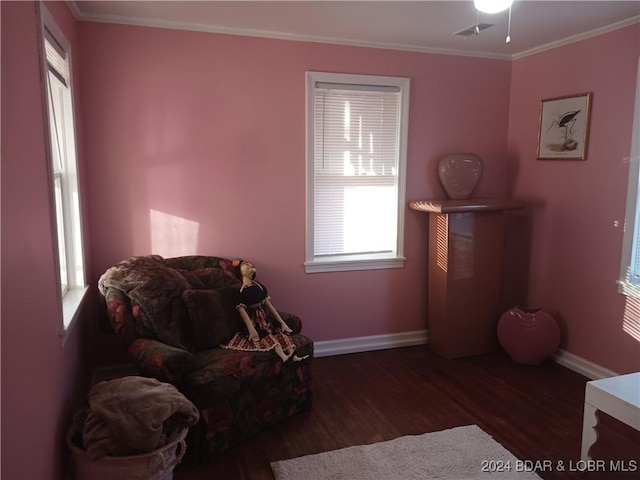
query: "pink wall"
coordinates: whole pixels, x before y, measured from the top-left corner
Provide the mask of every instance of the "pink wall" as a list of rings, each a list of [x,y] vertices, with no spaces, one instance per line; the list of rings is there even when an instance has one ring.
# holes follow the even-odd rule
[[[92,214],[93,257],[96,277],[112,264],[131,255],[158,253],[163,255],[202,254],[249,258],[257,264],[259,276],[269,287],[275,306],[299,314],[305,322],[305,332],[317,341],[426,329],[426,261],[427,215],[406,211],[405,268],[376,271],[306,274],[303,269],[305,237],[305,72],[309,70],[411,77],[407,200],[443,198],[435,164],[443,154],[455,151],[477,151],[487,164],[478,194],[497,197],[506,194],[506,152],[510,62],[192,32],[82,22],[80,26],[83,99]]]
[[[529,200],[533,206],[533,237],[529,300],[531,305],[543,306],[559,317],[565,332],[563,346],[567,351],[602,366],[621,373],[640,370],[640,340],[625,332],[624,323],[640,323],[638,306],[627,305],[625,297],[617,293],[616,281],[619,274],[628,169],[637,63],[640,52],[640,25],[630,27],[515,61],[512,72],[509,132],[509,183],[514,196]],[[537,130],[540,99],[593,91],[590,134],[587,161],[536,161]]]
[[[2,233],[1,271],[2,293],[1,377],[2,387],[2,479],[51,479],[62,478],[65,454],[64,439],[71,415],[78,407],[83,392],[82,371],[83,346],[79,340],[85,318],[81,317],[63,348],[58,335],[59,322],[50,213],[49,181],[46,165],[43,115],[36,27],[38,20],[33,2],[1,2],[2,75],[1,79],[2,129],[1,225]],[[63,2],[48,4],[51,11],[77,52],[76,23]],[[78,132],[81,139],[81,123]]]
[[[638,342],[622,331],[626,299],[615,292],[622,232],[613,223],[623,218],[635,70],[639,50],[638,25],[514,62],[446,56],[91,23],[76,24],[63,2],[48,5],[72,43],[82,103],[77,99],[81,175],[88,186],[85,197],[90,286],[107,266],[135,253],[241,255],[256,261],[278,307],[298,313],[305,320],[305,331],[317,341],[426,329],[426,217],[408,210],[406,217],[406,265],[404,269],[304,275],[304,72],[309,70],[407,76],[412,79],[407,190],[407,201],[444,196],[434,169],[441,155],[454,151],[474,151],[485,159],[485,172],[478,194],[498,197],[508,193],[533,201],[534,223],[530,303],[544,306],[559,316],[567,333],[564,347],[575,354],[619,372],[638,370]],[[2,377],[2,478],[61,478],[63,468],[64,432],[86,389],[86,378],[97,344],[85,341],[84,327],[95,328],[95,315],[82,317],[64,348],[58,341],[54,269],[37,46],[35,9],[32,3],[2,2]],[[539,99],[584,91],[595,92],[588,162],[541,162],[534,159]]]

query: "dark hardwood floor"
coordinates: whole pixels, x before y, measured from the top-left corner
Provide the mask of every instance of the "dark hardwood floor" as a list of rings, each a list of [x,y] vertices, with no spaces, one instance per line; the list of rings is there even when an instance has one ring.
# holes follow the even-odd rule
[[[478,425],[521,460],[550,461],[552,468],[536,472],[544,479],[640,479],[640,433],[604,414],[599,414],[599,441],[591,448],[591,456],[596,459],[619,461],[618,465],[633,471],[634,461],[637,468],[635,472],[583,471],[586,465],[579,463],[585,383],[588,379],[551,361],[535,367],[519,365],[500,353],[449,360],[440,358],[425,346],[420,346],[313,359],[314,407],[310,413],[297,415],[224,453],[215,463],[203,466],[179,465],[175,471],[175,480],[223,479],[274,480],[269,462],[356,445],[390,440],[403,435],[419,434],[473,424]],[[564,471],[557,469],[558,461],[563,461]]]

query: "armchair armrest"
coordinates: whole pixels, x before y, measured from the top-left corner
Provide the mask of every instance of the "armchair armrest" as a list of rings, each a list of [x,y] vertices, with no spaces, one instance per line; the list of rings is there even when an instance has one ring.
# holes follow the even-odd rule
[[[181,384],[185,376],[196,368],[196,360],[192,353],[179,348],[167,345],[159,341],[150,339],[141,338],[134,341],[129,347],[128,352],[129,356],[140,369],[143,375],[151,376],[161,381],[177,385]]]

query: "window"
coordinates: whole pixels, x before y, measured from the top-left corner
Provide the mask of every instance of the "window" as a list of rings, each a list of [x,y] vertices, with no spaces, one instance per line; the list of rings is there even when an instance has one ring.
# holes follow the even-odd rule
[[[404,198],[409,95],[409,79],[405,78],[307,72],[307,249],[305,266],[307,272],[339,271],[403,267],[403,252]]]
[[[639,166],[640,160],[640,60],[639,58],[633,124],[629,171],[629,180],[627,194],[627,202],[621,271],[619,283],[619,291],[624,294],[640,298],[640,190],[639,186],[640,180],[640,170]]]
[[[45,120],[48,137],[49,168],[51,173],[52,208],[53,225],[56,241],[57,259],[56,266],[59,272],[61,307],[61,326],[64,335],[77,315],[82,300],[87,289],[85,277],[77,161],[70,50],[69,43],[45,7],[40,4],[43,71],[43,85],[45,93],[47,115]]]

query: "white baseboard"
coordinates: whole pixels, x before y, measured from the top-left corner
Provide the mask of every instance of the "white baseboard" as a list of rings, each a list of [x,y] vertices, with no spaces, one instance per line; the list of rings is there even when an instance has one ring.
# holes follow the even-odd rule
[[[393,334],[377,335],[334,340],[314,342],[314,357],[321,357],[386,349],[427,344],[427,330],[420,330]],[[619,374],[564,350],[559,350],[552,359],[557,363],[592,380],[610,377]]]
[[[357,337],[344,339],[314,342],[314,357],[320,357],[362,352],[418,345],[422,345],[427,343],[427,330],[416,331],[361,337]]]
[[[593,380],[610,377],[619,375],[617,373],[564,350],[558,350],[558,352],[554,355],[553,360],[557,363],[586,377]]]

